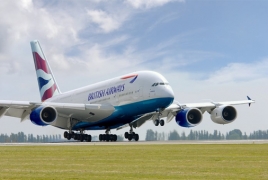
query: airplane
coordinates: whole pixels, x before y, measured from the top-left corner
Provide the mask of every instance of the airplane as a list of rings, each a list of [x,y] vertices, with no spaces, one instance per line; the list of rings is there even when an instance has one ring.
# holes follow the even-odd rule
[[[124,133],[124,137],[129,141],[133,140],[138,141],[140,136],[132,129],[138,128],[148,121],[153,121],[155,126],[164,126],[165,122],[163,118],[166,118],[167,123],[174,119],[179,126],[186,127],[193,127],[198,125],[202,121],[204,112],[209,113],[213,122],[219,124],[227,124],[233,122],[237,116],[237,112],[233,105],[250,104],[256,101],[249,99],[240,101],[195,103],[179,104],[174,99],[174,93],[167,79],[159,73],[152,71],[139,71],[124,75],[100,82],[67,92],[61,92],[47,60],[40,45],[39,41],[35,40],[30,42],[33,55],[39,89],[41,98],[40,102],[19,101],[7,100],[0,100],[0,118],[3,116],[8,116],[20,118],[22,122],[28,119],[37,126],[45,126],[49,125],[66,130],[63,135],[65,139],[91,142],[92,137],[84,132],[88,130],[105,130],[105,133],[99,135],[99,141],[117,141],[117,135],[111,133],[111,129],[120,129],[130,127],[129,131]]]

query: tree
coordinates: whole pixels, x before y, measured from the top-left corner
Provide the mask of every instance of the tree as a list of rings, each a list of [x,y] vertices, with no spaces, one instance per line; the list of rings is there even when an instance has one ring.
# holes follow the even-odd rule
[[[155,132],[151,129],[149,129],[148,131],[147,129],[146,136],[145,140],[148,141],[153,141],[157,140],[157,136],[155,136]]]
[[[242,134],[241,130],[237,129],[235,129],[231,131],[228,133],[228,136],[226,136],[226,139],[231,140],[237,140],[242,139]]]
[[[180,136],[176,130],[173,130],[173,131],[169,133],[168,140],[180,140]]]

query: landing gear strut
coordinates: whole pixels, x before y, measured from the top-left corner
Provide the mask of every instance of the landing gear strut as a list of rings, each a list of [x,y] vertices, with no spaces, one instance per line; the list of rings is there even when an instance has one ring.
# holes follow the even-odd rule
[[[130,141],[133,139],[136,141],[140,140],[139,139],[139,135],[137,134],[133,131],[133,127],[131,125],[130,127],[130,131],[129,132],[125,132],[124,137]]]
[[[105,134],[100,134],[99,137],[99,141],[108,141],[106,142],[111,141],[117,141],[117,135],[113,134],[110,134],[110,130],[108,127],[105,132]]]

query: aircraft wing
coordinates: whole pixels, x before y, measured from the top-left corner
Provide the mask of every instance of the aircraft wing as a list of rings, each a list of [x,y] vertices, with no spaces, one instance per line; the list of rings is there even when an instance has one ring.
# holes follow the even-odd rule
[[[59,115],[59,116],[68,118],[69,117],[75,118],[80,120],[81,121],[90,122],[94,122],[109,116],[109,115],[113,113],[115,109],[112,105],[106,104],[87,104],[65,103],[45,102],[41,103],[37,102],[20,101],[16,101],[0,100],[0,118],[5,115],[8,116],[14,117],[21,118],[21,122],[28,118],[31,112],[36,108],[40,106],[48,107],[54,107],[57,111]]]
[[[137,119],[128,124],[125,125],[118,128],[117,129],[117,130],[121,129],[130,125],[130,126],[135,127],[133,128],[139,127],[149,120],[156,120],[158,117],[159,115],[159,118],[167,118],[166,121],[166,122],[170,122],[177,114],[180,110],[188,108],[199,108],[202,113],[206,112],[206,111],[210,113],[213,109],[222,105],[237,105],[248,104],[255,103],[255,101],[250,99],[248,96],[248,100],[236,101],[216,102],[210,102],[196,103],[176,104],[172,104],[168,107],[166,108],[162,111],[161,112],[160,117],[158,112],[153,112],[145,114]]]

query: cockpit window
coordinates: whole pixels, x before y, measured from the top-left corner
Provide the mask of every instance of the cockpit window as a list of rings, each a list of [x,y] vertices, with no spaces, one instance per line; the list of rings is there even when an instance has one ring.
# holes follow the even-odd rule
[[[151,86],[164,85],[169,85],[169,83],[159,82],[161,83],[155,83]]]

